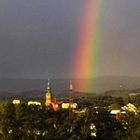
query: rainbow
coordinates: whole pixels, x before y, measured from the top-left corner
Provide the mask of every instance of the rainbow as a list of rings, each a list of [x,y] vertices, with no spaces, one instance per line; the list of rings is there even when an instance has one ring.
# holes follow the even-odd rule
[[[75,90],[84,91],[88,91],[91,83],[89,82],[91,78],[95,77],[96,74],[95,65],[97,61],[97,56],[101,41],[100,42],[101,34],[100,36],[101,27],[100,29],[101,17],[101,8],[102,0],[85,0],[84,3],[84,7],[82,13],[82,17],[80,23],[80,29],[78,32],[78,36],[76,40],[75,46],[76,46],[75,54],[74,58],[73,75],[74,78],[84,79],[88,79],[83,81],[86,81],[75,88],[78,88]]]

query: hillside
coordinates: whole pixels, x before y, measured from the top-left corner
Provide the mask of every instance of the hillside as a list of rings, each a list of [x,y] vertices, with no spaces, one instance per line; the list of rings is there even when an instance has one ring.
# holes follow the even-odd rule
[[[3,96],[8,95],[8,96],[21,94],[21,93],[25,95],[25,92],[28,96],[28,93],[33,93],[31,94],[32,96],[35,92],[36,93],[38,97],[40,92],[42,93],[44,92],[47,86],[47,80],[41,80],[35,79],[37,80],[27,79],[0,79],[0,96]],[[98,77],[94,79],[90,80],[91,85],[91,89],[85,92],[94,93],[99,93],[104,92],[110,90],[116,90],[135,89],[140,88],[140,77],[135,77],[117,76],[108,76],[104,77]],[[67,79],[52,79],[51,82],[52,92],[57,95],[66,94],[68,94],[67,93],[69,86],[69,80]],[[82,83],[86,81],[83,79],[73,79],[74,90],[75,88],[76,90],[78,86],[83,84]]]

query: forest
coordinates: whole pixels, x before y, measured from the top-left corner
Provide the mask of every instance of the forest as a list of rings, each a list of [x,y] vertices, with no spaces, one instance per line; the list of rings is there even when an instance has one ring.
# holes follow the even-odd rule
[[[134,99],[129,98],[125,99],[121,97],[101,96],[94,96],[96,97],[91,97],[74,99],[75,102],[77,102],[79,107],[76,111],[85,110],[83,113],[76,113],[71,109],[65,109],[59,108],[55,112],[52,107],[40,106],[31,105],[29,106],[24,102],[18,105],[12,104],[11,99],[7,100],[1,101],[0,106],[0,140],[139,140],[140,138],[140,100],[140,96],[138,96]],[[110,114],[110,110],[117,109],[129,102],[133,103],[137,108],[137,114],[133,113],[135,112],[126,111],[125,117],[122,119],[118,119]]]

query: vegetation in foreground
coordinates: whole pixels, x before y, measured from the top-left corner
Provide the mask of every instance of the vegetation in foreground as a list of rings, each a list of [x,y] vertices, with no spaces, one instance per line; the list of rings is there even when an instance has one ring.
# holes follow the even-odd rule
[[[24,103],[18,105],[14,105],[10,102],[5,103],[1,103],[0,110],[0,139],[3,140],[140,140],[140,112],[138,112],[136,116],[133,112],[127,112],[124,119],[117,120],[116,118],[111,116],[109,110],[109,105],[113,109],[117,109],[124,104],[130,100],[128,97],[127,101],[121,98],[116,98],[109,96],[98,96],[93,98],[86,98],[75,99],[81,109],[86,107],[86,111],[83,113],[73,113],[72,110],[64,110],[60,108],[55,112],[52,108],[47,108],[44,106],[29,106]],[[139,109],[140,105],[139,95],[137,98],[131,100],[131,103],[135,104]]]

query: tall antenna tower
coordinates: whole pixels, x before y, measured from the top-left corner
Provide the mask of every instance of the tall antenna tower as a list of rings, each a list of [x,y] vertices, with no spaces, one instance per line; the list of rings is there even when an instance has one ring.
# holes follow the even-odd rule
[[[73,85],[71,80],[70,79],[69,88],[69,132],[72,132],[71,122],[72,116],[72,111],[73,99],[72,94],[73,96]]]

